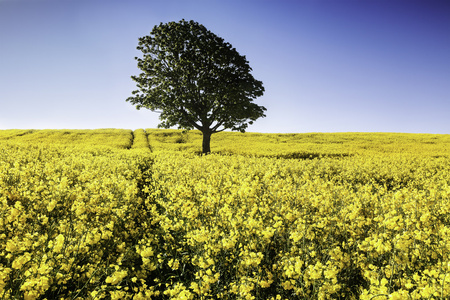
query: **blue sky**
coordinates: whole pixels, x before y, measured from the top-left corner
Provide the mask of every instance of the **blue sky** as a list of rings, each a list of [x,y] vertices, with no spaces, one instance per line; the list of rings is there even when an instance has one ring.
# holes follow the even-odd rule
[[[247,131],[272,133],[305,132],[398,132],[450,134],[450,0],[291,0],[203,0],[163,0],[159,1],[129,0],[0,0],[0,129],[89,128],[157,128],[159,114],[144,110],[138,111],[125,100],[136,87],[130,76],[139,74],[134,57],[141,54],[136,49],[138,38],[148,34],[159,23],[184,19],[197,21],[228,42],[249,60],[255,78],[263,82],[266,93],[255,102],[267,108],[267,117],[256,121]]]

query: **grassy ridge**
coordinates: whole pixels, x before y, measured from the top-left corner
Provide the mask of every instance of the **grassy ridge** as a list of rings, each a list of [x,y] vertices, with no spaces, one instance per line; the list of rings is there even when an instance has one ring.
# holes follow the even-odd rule
[[[449,299],[450,292],[450,135],[365,133],[265,134],[220,133],[212,137],[212,155],[200,156],[201,136],[197,131],[135,130],[0,130],[0,299],[368,299]]]

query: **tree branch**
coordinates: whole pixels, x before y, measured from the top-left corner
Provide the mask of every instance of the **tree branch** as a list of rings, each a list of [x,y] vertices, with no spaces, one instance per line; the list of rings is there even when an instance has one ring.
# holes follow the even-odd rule
[[[224,123],[222,122],[218,122],[212,129],[212,131],[217,132],[219,132],[225,130],[225,128],[219,131],[216,130]]]
[[[225,128],[224,128],[220,130],[214,130],[213,133],[217,133],[222,132],[227,129]]]
[[[191,119],[192,114],[188,114],[184,108],[183,106],[181,109],[181,110],[182,113],[185,117],[188,122],[189,123],[195,128],[201,131],[202,131],[202,126],[198,125],[196,122]]]

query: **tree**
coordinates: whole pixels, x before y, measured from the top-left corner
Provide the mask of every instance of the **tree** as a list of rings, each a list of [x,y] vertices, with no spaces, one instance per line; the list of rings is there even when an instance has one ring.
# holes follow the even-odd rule
[[[182,20],[178,22],[171,22],[154,27],[149,36],[140,37],[137,49],[143,52],[143,58],[136,57],[138,68],[142,70],[141,74],[131,77],[137,84],[138,89],[132,92],[133,96],[126,99],[138,109],[143,107],[160,113],[160,121],[159,128],[169,128],[176,125],[180,128],[189,129],[197,129],[203,133],[203,153],[209,153],[211,134],[228,129],[244,132],[250,123],[261,117],[265,117],[266,108],[253,103],[253,99],[263,95],[264,89],[262,82],[255,79],[250,72],[252,71],[245,56],[240,55],[232,46],[197,22]]]

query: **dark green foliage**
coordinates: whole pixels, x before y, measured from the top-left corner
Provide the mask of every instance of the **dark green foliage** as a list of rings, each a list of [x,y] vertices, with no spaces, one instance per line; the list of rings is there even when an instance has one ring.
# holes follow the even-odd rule
[[[253,99],[263,95],[264,89],[262,82],[257,80],[252,76],[249,64],[245,57],[239,54],[232,46],[197,22],[181,20],[180,22],[171,22],[154,27],[150,34],[139,39],[138,50],[142,51],[143,58],[136,57],[141,74],[132,77],[138,87],[127,100],[139,109],[143,107],[151,110],[160,112],[160,128],[168,128],[176,125],[180,128],[200,130],[204,135],[203,148],[204,153],[209,153],[209,142],[211,134],[228,129],[244,132],[250,123],[261,117],[265,117],[265,107],[253,103]]]

